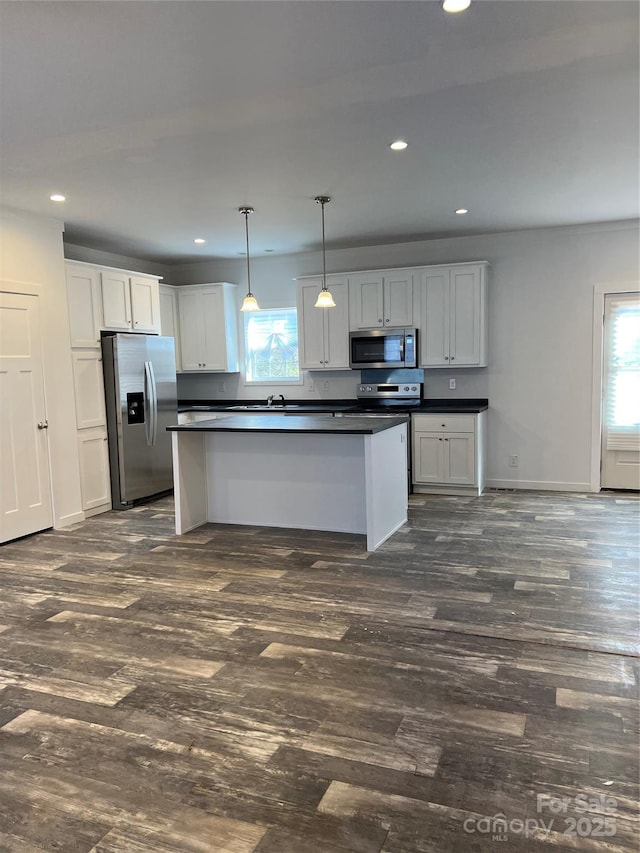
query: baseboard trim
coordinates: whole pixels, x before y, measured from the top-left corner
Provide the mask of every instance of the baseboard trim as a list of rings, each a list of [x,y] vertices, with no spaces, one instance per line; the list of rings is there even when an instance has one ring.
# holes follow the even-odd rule
[[[590,492],[594,491],[589,482],[582,482],[574,483],[570,482],[548,481],[501,480],[495,479],[490,479],[486,481],[486,488],[542,491]]]
[[[80,511],[54,520],[54,529],[61,529],[71,525],[85,520],[85,512]]]

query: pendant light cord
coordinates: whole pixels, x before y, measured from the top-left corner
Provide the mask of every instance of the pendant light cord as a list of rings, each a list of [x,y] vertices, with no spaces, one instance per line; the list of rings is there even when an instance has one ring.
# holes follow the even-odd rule
[[[247,269],[247,287],[248,291],[247,295],[252,297],[250,278],[250,269],[249,246],[248,219],[249,214],[250,210],[246,208],[242,211],[245,217],[246,245]]]

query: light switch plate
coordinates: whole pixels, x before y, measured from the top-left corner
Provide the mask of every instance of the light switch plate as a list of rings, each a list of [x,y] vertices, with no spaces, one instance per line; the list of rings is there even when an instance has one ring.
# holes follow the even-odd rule
[[[453,378],[449,380],[449,389],[451,390],[455,390],[456,388],[456,380],[457,379]]]

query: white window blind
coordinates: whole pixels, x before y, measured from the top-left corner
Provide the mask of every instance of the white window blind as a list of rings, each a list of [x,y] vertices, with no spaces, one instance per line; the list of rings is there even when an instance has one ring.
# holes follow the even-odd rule
[[[605,313],[605,374],[606,378],[604,415],[607,450],[623,450],[640,451],[640,299],[636,293],[614,295],[608,298]]]
[[[244,320],[246,364],[246,382],[265,382],[275,384],[299,381],[297,316],[295,307],[294,308],[267,309],[256,312],[245,312]]]

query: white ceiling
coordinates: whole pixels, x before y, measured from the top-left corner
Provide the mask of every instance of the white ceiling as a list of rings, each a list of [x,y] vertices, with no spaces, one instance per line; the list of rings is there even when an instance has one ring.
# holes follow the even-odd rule
[[[446,15],[436,0],[359,0],[152,2],[3,0],[0,4],[1,201],[6,205],[64,218],[69,242],[167,262],[233,256],[244,250],[244,220],[237,207],[252,204],[256,212],[250,220],[251,255],[305,251],[319,246],[321,213],[313,198],[322,193],[334,198],[326,210],[327,246],[363,246],[429,237],[635,218],[638,214],[638,3],[613,0],[476,0],[463,15]],[[400,136],[410,144],[406,151],[394,154],[387,145]],[[47,197],[56,190],[68,196],[65,205],[54,205]],[[464,218],[453,213],[459,206],[471,210]],[[192,243],[198,235],[208,240],[203,248]]]

